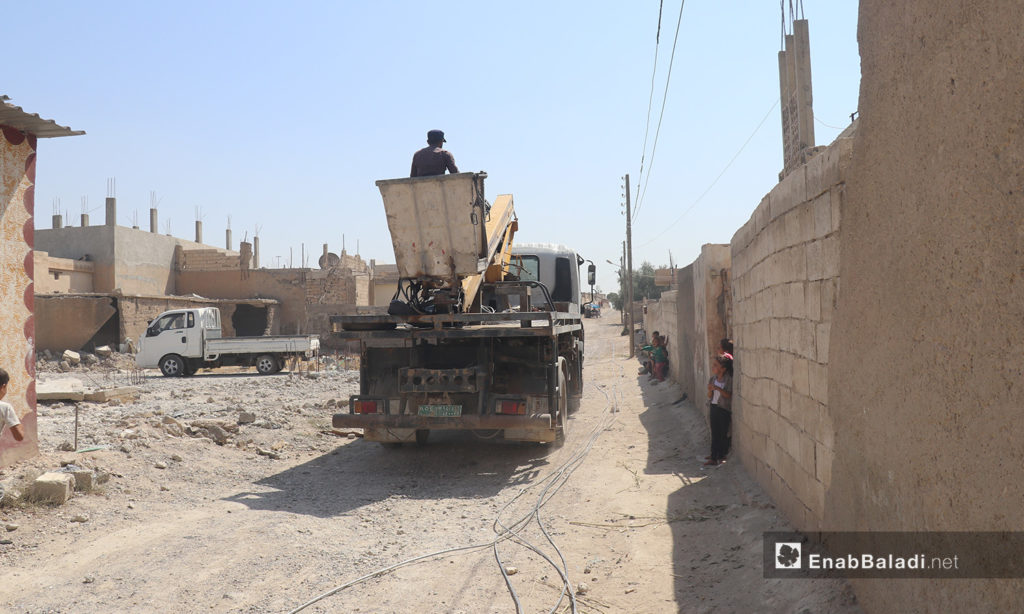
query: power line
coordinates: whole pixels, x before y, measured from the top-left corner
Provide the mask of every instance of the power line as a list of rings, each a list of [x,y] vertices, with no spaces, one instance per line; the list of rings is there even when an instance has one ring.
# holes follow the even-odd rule
[[[760,129],[779,103],[777,98],[754,130],[718,175],[701,195],[669,225],[664,227],[662,231],[638,247],[645,247],[650,244],[670,230],[673,227],[707,195],[736,160]]]
[[[660,133],[660,129],[665,109],[677,45],[683,11],[685,0],[681,2],[673,44],[663,97],[663,99],[656,131],[646,178],[642,178],[644,185],[643,190],[636,204],[636,208],[634,212],[634,220],[642,205],[649,181],[649,177],[653,164]]]
[[[656,44],[651,82],[651,87],[647,117],[645,125],[645,133],[642,151],[640,170],[639,177],[643,178],[643,172],[650,125],[650,117],[652,106],[655,87],[655,82],[660,44],[660,31],[662,15],[663,0],[659,4],[659,10],[658,23],[656,33]],[[638,180],[637,185],[637,198],[639,198],[640,188],[640,183]]]

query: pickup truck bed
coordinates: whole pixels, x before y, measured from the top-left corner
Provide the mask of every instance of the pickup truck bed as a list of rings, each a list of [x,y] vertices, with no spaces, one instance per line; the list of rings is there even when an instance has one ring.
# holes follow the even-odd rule
[[[293,353],[301,353],[309,356],[319,348],[319,339],[308,336],[261,336],[259,337],[242,337],[207,339],[206,346],[207,360],[211,356],[226,354]]]

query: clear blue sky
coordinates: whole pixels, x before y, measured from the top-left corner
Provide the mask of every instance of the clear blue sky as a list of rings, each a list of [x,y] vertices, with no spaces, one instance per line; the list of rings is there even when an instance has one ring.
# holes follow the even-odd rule
[[[339,252],[343,233],[348,251],[386,263],[394,260],[376,180],[404,176],[428,129],[443,128],[460,169],[488,171],[487,194],[514,193],[522,241],[564,242],[599,264],[599,286],[615,291],[615,270],[605,260],[619,261],[624,233],[621,176],[629,172],[634,189],[638,182],[651,86],[659,5],[652,0],[643,2],[188,2],[18,2],[5,7],[7,61],[0,91],[27,110],[89,133],[85,136],[40,141],[36,199],[36,227],[48,228],[56,197],[77,226],[82,196],[88,196],[94,223],[102,223],[107,177],[116,177],[120,225],[130,225],[133,211],[147,230],[150,191],[157,192],[162,233],[169,218],[173,235],[192,239],[196,207],[201,206],[206,243],[222,246],[228,214],[236,243],[260,225],[262,265],[286,262],[291,247],[297,267],[303,242],[314,266],[323,242]],[[703,243],[726,243],[776,181],[782,165],[779,107],[754,131],[779,97],[780,4],[772,0],[686,2],[653,166],[649,161],[681,3],[665,1],[647,156],[650,180],[634,226],[634,264],[691,263]],[[810,25],[817,144],[827,144],[846,126],[857,105],[860,72],[856,37],[857,3],[807,0],[804,5]],[[753,138],[713,188],[696,202],[753,133]]]

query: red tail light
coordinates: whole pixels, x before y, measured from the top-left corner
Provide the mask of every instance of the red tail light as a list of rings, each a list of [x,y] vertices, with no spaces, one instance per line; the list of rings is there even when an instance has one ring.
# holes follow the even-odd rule
[[[357,400],[353,402],[353,407],[354,413],[368,414],[377,413],[377,401],[361,400]]]
[[[502,400],[497,403],[497,413],[503,414],[524,415],[526,412],[526,404],[524,401],[508,400]]]

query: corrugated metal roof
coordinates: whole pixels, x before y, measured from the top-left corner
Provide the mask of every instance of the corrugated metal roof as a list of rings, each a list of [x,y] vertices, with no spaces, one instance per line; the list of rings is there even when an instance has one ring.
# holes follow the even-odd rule
[[[39,115],[26,112],[22,108],[7,102],[11,98],[0,94],[0,125],[8,126],[40,138],[45,138],[84,135],[85,131],[77,131],[58,124],[53,120],[43,119]]]

